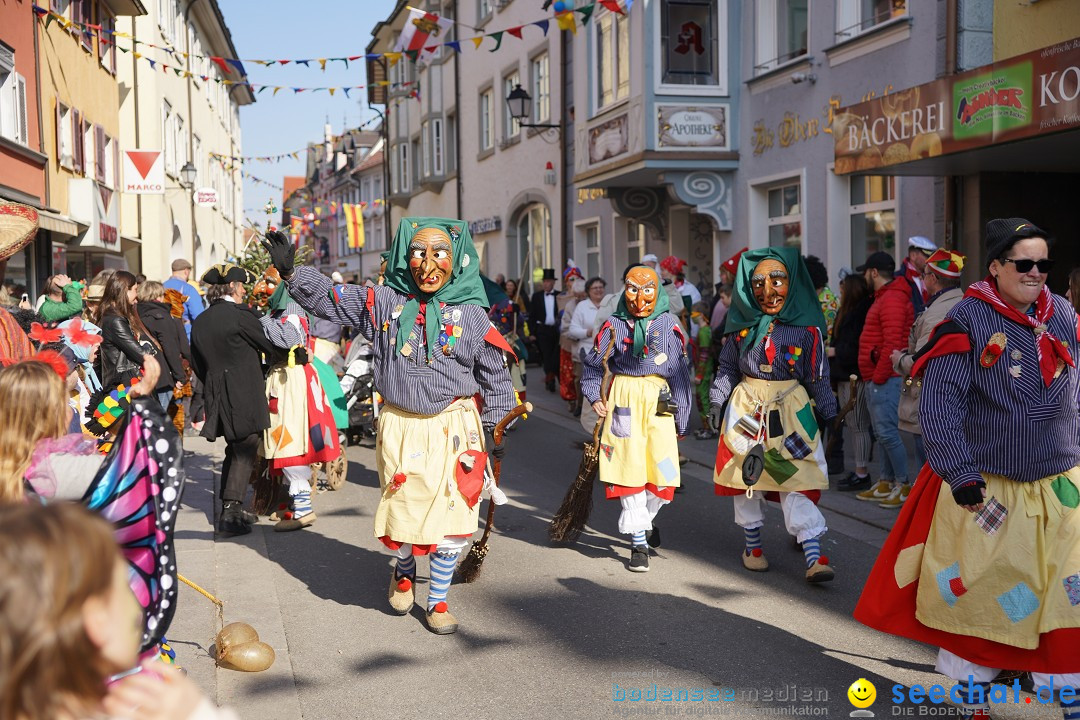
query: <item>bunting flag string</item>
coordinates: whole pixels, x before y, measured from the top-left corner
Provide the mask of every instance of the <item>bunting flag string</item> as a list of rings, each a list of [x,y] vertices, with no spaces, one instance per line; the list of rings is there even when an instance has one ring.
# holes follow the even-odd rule
[[[293,64],[311,68],[311,63],[317,63],[320,71],[325,72],[328,63],[341,62],[347,69],[351,61],[385,59],[392,67],[405,56],[414,61],[435,52],[442,47],[449,47],[452,51],[461,52],[461,39],[428,44],[419,49],[411,49],[404,52],[365,53],[336,57],[293,59],[243,59],[185,53],[176,49],[135,39],[130,34],[89,23],[77,23],[50,9],[33,4],[33,10],[40,20],[44,18],[46,29],[53,22],[57,22],[65,29],[77,29],[84,33],[97,35],[103,42],[111,42],[122,52],[131,52],[140,45],[162,51],[178,62],[191,58],[213,62],[225,76],[237,75],[242,78],[248,77],[243,64],[252,63],[268,68]],[[469,38],[478,50],[488,37],[496,42],[490,53],[501,49],[504,33],[523,40],[523,28],[535,26],[547,37],[550,21],[553,17],[561,30],[576,33],[576,20],[580,19],[582,26],[587,25],[598,5],[618,14],[629,14],[634,0],[602,0],[576,8],[561,0],[553,4],[554,16],[513,27],[482,34]],[[217,82],[258,87],[260,92],[272,88],[275,95],[279,90],[290,89],[295,92],[326,90],[332,94],[339,89],[346,93],[364,86],[310,88],[268,85],[255,85],[245,80],[225,78],[213,78]],[[132,40],[133,48],[123,48],[115,43],[116,37]],[[165,65],[178,74],[194,76],[183,69]],[[380,81],[377,85],[388,86],[390,82]],[[158,59],[150,64],[164,64]]]
[[[208,153],[211,158],[218,161],[228,161],[235,163],[253,162],[270,163],[284,161],[289,159],[299,160],[301,153],[310,152],[313,148],[322,150],[322,143],[315,143],[294,151],[270,155],[253,156],[229,156],[212,152]],[[381,117],[375,116],[347,132],[342,134],[333,136],[330,142],[335,143],[353,132],[361,131],[380,121]]]

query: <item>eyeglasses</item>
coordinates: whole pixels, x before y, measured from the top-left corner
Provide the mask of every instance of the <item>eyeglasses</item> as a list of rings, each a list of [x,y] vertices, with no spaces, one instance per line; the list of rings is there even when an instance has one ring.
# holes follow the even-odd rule
[[[1022,259],[1015,260],[1013,259],[1002,258],[998,260],[1003,264],[1013,263],[1018,273],[1025,274],[1031,271],[1033,267],[1037,267],[1040,274],[1047,274],[1054,266],[1056,261],[1049,259],[1038,260]]]

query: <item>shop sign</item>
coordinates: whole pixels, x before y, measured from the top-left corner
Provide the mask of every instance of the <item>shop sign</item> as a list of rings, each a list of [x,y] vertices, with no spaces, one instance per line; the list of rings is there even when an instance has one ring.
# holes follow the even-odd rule
[[[835,171],[839,174],[890,166],[923,158],[966,151],[1002,143],[1080,128],[1080,42],[1079,38],[851,106],[836,113],[834,127],[836,140]]]
[[[213,206],[218,204],[219,200],[218,191],[212,188],[201,188],[194,191],[194,201],[197,206]]]
[[[494,216],[473,221],[469,223],[470,234],[474,236],[482,234],[501,230],[501,217]]]
[[[588,130],[588,152],[589,164],[593,165],[626,153],[629,146],[628,114],[622,114]]]
[[[123,192],[136,195],[149,194],[165,194],[165,176],[163,155],[162,151],[127,150],[123,154]]]
[[[657,145],[660,149],[679,149],[689,147],[719,150],[728,150],[727,131],[727,105],[688,106],[682,105],[657,105],[657,128],[658,132]]]
[[[92,247],[119,251],[119,246],[117,193],[93,180],[89,179],[69,179],[69,210],[72,218],[87,225],[88,229],[80,236],[79,243],[80,247]]]

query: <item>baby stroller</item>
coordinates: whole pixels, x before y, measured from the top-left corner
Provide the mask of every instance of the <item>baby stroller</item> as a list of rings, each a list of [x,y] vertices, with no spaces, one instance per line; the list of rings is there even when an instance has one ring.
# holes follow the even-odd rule
[[[346,370],[339,383],[345,396],[349,417],[348,435],[350,443],[360,441],[365,437],[375,438],[380,399],[374,387],[373,374],[373,350],[371,345],[363,336],[358,336],[352,341],[345,359]]]

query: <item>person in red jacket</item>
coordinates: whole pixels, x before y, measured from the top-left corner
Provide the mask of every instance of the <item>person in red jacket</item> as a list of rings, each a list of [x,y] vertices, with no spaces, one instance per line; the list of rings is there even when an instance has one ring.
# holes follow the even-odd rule
[[[894,279],[895,261],[889,253],[877,251],[855,270],[862,272],[874,294],[874,301],[868,313],[859,342],[859,370],[866,383],[867,401],[873,429],[883,453],[881,472],[877,484],[856,496],[861,500],[880,503],[895,494],[899,496],[907,482],[907,453],[898,429],[898,406],[901,389],[901,378],[893,369],[890,358],[893,351],[906,348],[915,316],[911,284],[903,275]]]

